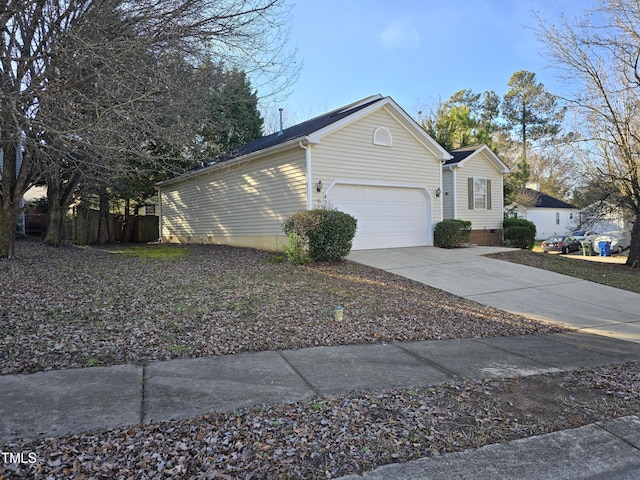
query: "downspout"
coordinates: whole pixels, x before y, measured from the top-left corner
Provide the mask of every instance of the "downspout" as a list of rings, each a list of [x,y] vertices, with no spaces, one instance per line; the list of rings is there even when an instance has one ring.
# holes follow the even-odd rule
[[[456,171],[457,173],[457,168],[453,166],[449,167],[452,173],[452,190],[453,212],[453,218],[456,219],[458,218],[457,207],[457,178]]]
[[[311,148],[306,139],[307,144],[305,145],[301,140],[298,145],[305,150],[306,175],[307,201],[307,209],[312,211],[313,205],[313,201],[312,197],[313,193],[312,186],[312,179],[311,156]]]
[[[160,189],[157,189],[158,201],[158,220],[159,236],[159,240],[158,238],[159,243],[162,243],[162,202],[161,198],[162,198]]]
[[[443,199],[444,195],[443,180],[443,170],[442,166],[444,165],[445,160],[441,160],[441,166],[439,174],[439,184],[438,191],[441,193],[438,195],[440,214],[440,221],[441,223],[444,219],[444,213],[443,208],[444,204]]]

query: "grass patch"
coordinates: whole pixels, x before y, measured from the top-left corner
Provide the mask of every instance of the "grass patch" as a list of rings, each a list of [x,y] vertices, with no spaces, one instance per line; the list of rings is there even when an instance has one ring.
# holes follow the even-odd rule
[[[623,264],[603,263],[593,262],[562,255],[546,254],[541,252],[522,250],[513,251],[489,255],[489,256],[558,273],[633,292],[640,293],[640,270]]]
[[[179,354],[190,353],[192,349],[190,346],[182,344],[177,344],[179,345],[175,345],[170,348],[170,351]]]
[[[102,365],[102,363],[99,359],[95,358],[91,357],[93,358],[89,358],[86,363],[87,367],[93,367]]]
[[[189,254],[189,250],[183,247],[172,245],[138,245],[134,246],[129,246],[112,252],[126,256],[147,259],[173,260],[184,257]]]

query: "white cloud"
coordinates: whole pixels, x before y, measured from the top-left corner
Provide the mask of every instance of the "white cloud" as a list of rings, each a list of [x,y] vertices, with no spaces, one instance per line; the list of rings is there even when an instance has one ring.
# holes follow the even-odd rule
[[[392,21],[389,25],[382,33],[380,36],[383,46],[389,49],[403,49],[405,48],[416,49],[420,46],[421,39],[417,29],[415,27],[406,25],[404,22],[398,21]]]

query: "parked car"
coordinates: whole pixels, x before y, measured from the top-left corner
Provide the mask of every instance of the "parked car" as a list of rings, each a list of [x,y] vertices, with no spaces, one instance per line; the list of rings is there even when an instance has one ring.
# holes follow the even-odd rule
[[[544,252],[547,253],[551,251],[556,251],[560,252],[564,254],[568,253],[572,251],[577,251],[581,249],[581,242],[572,236],[568,235],[555,235],[557,236],[552,236],[543,241],[541,245]]]
[[[611,242],[610,251],[612,253],[619,253],[630,247],[631,240],[629,232],[620,230],[616,231],[605,232],[601,234],[586,237],[586,240],[593,242],[592,243],[593,252],[599,253],[599,242]]]
[[[580,241],[585,241],[586,237],[599,235],[597,234],[599,233],[592,230],[579,230],[572,232],[570,235]]]

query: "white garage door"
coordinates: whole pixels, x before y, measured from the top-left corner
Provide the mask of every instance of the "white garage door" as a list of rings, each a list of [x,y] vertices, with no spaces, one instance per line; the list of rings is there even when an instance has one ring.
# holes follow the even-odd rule
[[[341,184],[337,184],[328,193],[328,200],[330,205],[339,210],[350,214],[358,220],[357,230],[353,243],[353,250],[396,247],[429,245],[432,243],[429,199],[425,190],[418,188]]]

